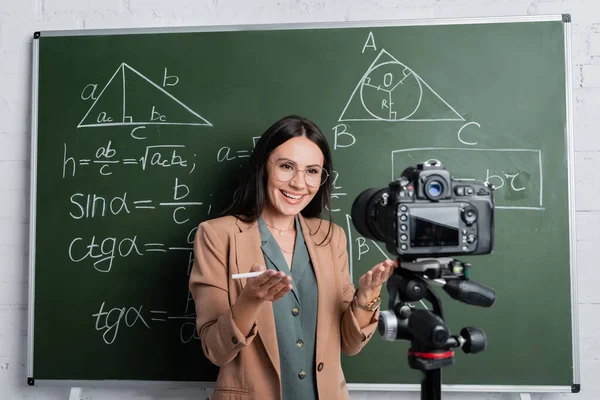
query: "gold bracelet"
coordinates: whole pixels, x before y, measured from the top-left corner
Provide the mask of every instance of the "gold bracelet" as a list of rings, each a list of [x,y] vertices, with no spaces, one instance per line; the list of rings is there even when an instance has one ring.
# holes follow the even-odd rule
[[[358,291],[357,289],[356,291],[353,298],[353,304],[366,311],[374,311],[378,309],[380,305],[381,301],[381,297],[380,295],[375,298],[368,303],[366,304],[360,301],[360,300],[357,295]]]

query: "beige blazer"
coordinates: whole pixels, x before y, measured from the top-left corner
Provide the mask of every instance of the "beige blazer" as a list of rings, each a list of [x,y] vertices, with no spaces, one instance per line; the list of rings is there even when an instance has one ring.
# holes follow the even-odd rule
[[[199,226],[195,237],[194,250],[195,258],[188,286],[196,304],[197,327],[201,340],[204,355],[220,368],[212,400],[281,400],[280,365],[273,310],[270,305],[264,305],[250,333],[246,336],[238,329],[232,318],[231,308],[245,285],[245,279],[231,280],[232,274],[248,272],[254,263],[265,265],[257,222],[247,223],[233,216],[226,216],[203,222]],[[372,336],[377,326],[379,311],[375,313],[369,325],[361,330],[350,305],[355,289],[350,279],[345,234],[342,228],[334,224],[332,240],[320,246],[328,231],[328,222],[320,219],[306,219],[299,216],[306,244],[314,267],[318,288],[318,308],[316,339],[316,375],[319,399],[324,400],[350,399],[341,365],[341,350],[350,355],[358,353]]]

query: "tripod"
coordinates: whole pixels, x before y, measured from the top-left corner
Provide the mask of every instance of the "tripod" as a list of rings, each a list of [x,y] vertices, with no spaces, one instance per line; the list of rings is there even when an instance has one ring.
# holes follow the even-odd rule
[[[454,348],[461,347],[465,353],[475,354],[484,350],[486,346],[486,336],[482,329],[467,326],[461,330],[459,335],[451,335],[445,323],[441,301],[436,292],[431,289],[432,285],[440,286],[453,298],[464,303],[488,308],[495,302],[495,292],[490,288],[468,279],[468,270],[471,266],[455,259],[432,258],[423,260],[399,263],[400,266],[388,280],[387,285],[389,296],[388,310],[381,312],[378,323],[378,329],[384,340],[408,340],[411,344],[408,354],[409,367],[424,372],[424,377],[421,383],[421,400],[441,400],[441,368],[454,364]],[[431,303],[433,310],[414,309],[410,302],[426,300]]]

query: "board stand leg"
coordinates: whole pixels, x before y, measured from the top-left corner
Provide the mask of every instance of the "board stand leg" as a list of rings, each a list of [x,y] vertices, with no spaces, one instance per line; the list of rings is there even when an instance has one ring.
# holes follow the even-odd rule
[[[70,390],[69,400],[82,400],[82,388],[80,387],[72,387]]]
[[[528,393],[520,393],[520,400],[531,400],[531,395]]]

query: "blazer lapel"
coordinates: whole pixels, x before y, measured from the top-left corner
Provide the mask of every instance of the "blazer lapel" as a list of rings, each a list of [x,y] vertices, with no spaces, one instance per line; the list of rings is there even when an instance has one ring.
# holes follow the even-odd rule
[[[327,221],[323,221],[317,233],[319,220],[308,220],[299,215],[302,226],[303,234],[312,262],[317,282],[318,291],[317,322],[316,354],[318,360],[325,349],[327,342],[332,315],[331,312],[331,305],[335,303],[335,295],[339,290],[333,287],[333,279],[332,262],[329,245],[317,246],[326,236],[328,225]]]
[[[249,271],[253,264],[257,263],[263,265],[265,264],[264,256],[261,247],[261,241],[257,222],[247,223],[238,219],[237,224],[241,231],[235,235],[236,239],[235,247],[236,251],[236,260],[238,273],[244,273]],[[271,361],[274,366],[278,376],[280,376],[280,362],[272,304],[264,304],[258,317],[257,324],[258,335],[261,337],[262,342]],[[246,284],[246,279],[241,279],[242,289]]]
[[[271,236],[266,242],[262,242],[262,250],[264,254],[270,261],[273,265],[276,270],[282,271],[287,275],[292,276],[292,293],[295,298],[299,303],[299,297],[296,286],[296,280],[293,275],[287,266],[287,262],[278,246],[276,240]]]

